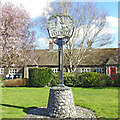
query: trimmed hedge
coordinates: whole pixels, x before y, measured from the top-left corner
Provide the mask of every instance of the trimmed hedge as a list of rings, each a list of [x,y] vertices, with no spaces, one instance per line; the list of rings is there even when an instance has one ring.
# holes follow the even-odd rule
[[[71,87],[75,85],[74,81],[75,82],[76,81],[76,77],[75,74],[71,73],[66,73],[68,72],[64,73],[66,72],[63,73],[64,80],[64,84],[67,86],[71,86]],[[50,86],[57,86],[59,82],[59,77],[58,76],[59,74],[58,73],[54,73],[52,78],[50,82]]]
[[[99,73],[95,72],[88,72],[86,73],[64,73],[64,83],[66,86],[77,87],[101,87],[108,86],[112,86],[112,80],[109,78],[111,77],[109,77],[104,74]],[[58,83],[58,74],[54,74],[52,80],[51,78],[50,86],[56,86]]]
[[[28,80],[26,79],[14,79],[12,80],[4,80],[3,85],[1,86],[6,87],[22,87],[27,85]]]
[[[87,87],[102,87],[107,86],[111,84],[111,79],[107,76],[104,74],[99,73],[95,72],[86,72],[88,73],[77,74],[77,81],[76,86]]]
[[[64,83],[66,86],[70,86],[71,87],[76,86],[76,75],[73,73],[64,73]]]
[[[120,73],[115,73],[117,74],[113,74],[113,81],[112,79],[113,83],[113,86],[120,87]]]
[[[54,73],[52,79],[50,81],[50,86],[57,86],[59,82],[58,73]]]
[[[50,68],[45,67],[47,68],[30,68],[29,71],[29,86],[42,87],[43,87],[49,84],[52,77],[52,69]]]

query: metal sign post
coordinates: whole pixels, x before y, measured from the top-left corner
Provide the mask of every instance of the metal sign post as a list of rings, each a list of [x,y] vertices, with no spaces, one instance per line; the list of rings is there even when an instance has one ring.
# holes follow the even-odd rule
[[[53,39],[54,43],[58,45],[59,49],[58,48],[59,54],[59,83],[58,87],[63,87],[65,86],[63,80],[63,45],[67,43],[71,37],[73,33],[74,29],[73,24],[73,20],[69,15],[61,14],[58,14],[51,16],[48,21],[48,26],[47,28],[50,38]]]
[[[62,87],[64,87],[63,76],[63,39],[59,39],[58,45],[59,47],[58,51],[59,49],[59,85],[57,86]]]
[[[73,22],[72,18],[68,15],[61,14],[57,14],[50,17],[48,21],[48,27],[47,27],[50,38],[52,39],[54,43],[58,45],[59,60],[59,82],[58,86],[54,86],[50,88],[50,90],[48,104],[47,108],[49,116],[59,118],[74,118],[76,114],[76,109],[74,103],[73,96],[71,88],[68,87],[64,85],[63,76],[63,45],[67,43],[70,39],[73,33]]]

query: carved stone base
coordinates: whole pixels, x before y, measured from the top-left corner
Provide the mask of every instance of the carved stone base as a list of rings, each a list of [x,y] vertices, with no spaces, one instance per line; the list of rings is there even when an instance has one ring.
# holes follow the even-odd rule
[[[51,86],[49,95],[48,108],[47,106],[49,116],[51,117],[62,118],[74,118],[75,114],[76,116],[76,111],[74,103],[73,96],[71,88],[64,86],[66,87],[52,87]]]

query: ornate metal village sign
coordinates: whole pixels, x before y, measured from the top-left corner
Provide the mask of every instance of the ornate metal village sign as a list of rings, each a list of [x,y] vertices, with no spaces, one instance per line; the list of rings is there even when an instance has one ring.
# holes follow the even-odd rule
[[[61,14],[58,14],[51,16],[48,21],[48,29],[47,27],[49,34],[50,38],[54,41],[54,43],[58,45],[59,49],[58,48],[59,54],[59,82],[58,86],[54,86],[50,88],[50,91],[48,104],[47,108],[49,115],[49,116],[53,117],[64,118],[71,118],[75,116],[76,115],[76,111],[73,98],[72,92],[71,88],[68,87],[64,85],[63,78],[63,45],[67,43],[71,37],[73,33],[74,28],[73,26],[73,22],[72,18],[68,15]]]
[[[48,25],[47,27],[50,38],[54,41],[54,43],[58,45],[59,47],[59,85],[57,86],[61,87],[64,87],[63,78],[63,45],[67,43],[72,36],[74,29],[73,23],[73,19],[68,15],[62,14],[57,14],[52,16],[51,16],[48,21]]]
[[[58,45],[58,41],[59,39],[63,39],[63,44],[66,44],[69,40],[71,37],[72,36],[74,27],[73,26],[73,20],[69,15],[61,14],[58,14],[51,16],[48,21],[48,28],[47,26],[50,38],[54,40],[54,43]]]

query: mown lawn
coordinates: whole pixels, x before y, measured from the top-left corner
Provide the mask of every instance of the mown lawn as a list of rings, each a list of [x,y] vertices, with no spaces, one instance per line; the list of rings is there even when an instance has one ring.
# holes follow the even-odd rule
[[[48,101],[49,91],[50,88],[46,87],[42,88],[18,87],[11,87],[6,88],[1,88],[2,90],[2,102],[0,105],[1,107],[2,105],[2,118],[23,118],[31,108],[38,107],[47,106]],[[92,110],[96,112],[97,117],[117,118],[118,118],[118,89],[117,87],[101,88],[80,88],[74,87],[72,88],[74,99],[75,105],[76,105],[91,109]]]

